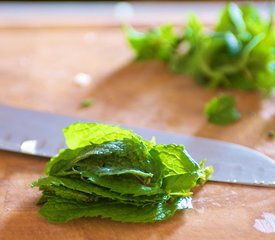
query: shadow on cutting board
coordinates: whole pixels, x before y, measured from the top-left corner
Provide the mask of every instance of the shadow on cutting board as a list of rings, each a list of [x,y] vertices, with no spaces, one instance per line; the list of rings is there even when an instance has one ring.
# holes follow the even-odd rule
[[[95,100],[95,104],[87,110],[78,112],[80,116],[109,122],[122,123],[132,126],[174,131],[187,134],[194,134],[205,122],[203,114],[204,103],[218,92],[215,90],[209,90],[202,87],[195,83],[190,78],[179,75],[172,74],[163,63],[156,61],[144,61],[142,62],[131,62],[123,67],[107,76],[103,79],[92,89],[89,96]]]
[[[190,78],[184,76],[171,73],[167,67],[162,63],[158,61],[133,61],[124,66],[101,79],[96,87],[90,90],[90,96],[95,99],[95,104],[90,108],[83,111],[79,111],[79,116],[115,123],[122,123],[130,126],[151,128],[184,134],[223,140],[248,146],[256,149],[268,155],[273,158],[275,158],[274,146],[267,137],[268,132],[274,128],[275,120],[275,94],[269,98],[263,98],[260,92],[236,90],[238,89],[218,89],[212,90],[198,84]],[[228,93],[235,96],[238,110],[241,112],[242,117],[238,122],[224,126],[215,125],[208,123],[204,113],[205,104],[212,98],[222,93]]]
[[[265,138],[268,131],[268,126],[274,124],[274,108],[272,104],[275,98],[264,99],[259,92],[235,90],[219,89],[212,90],[198,84],[190,78],[186,76],[178,75],[171,73],[167,67],[162,63],[158,61],[133,61],[124,66],[100,80],[94,89],[91,89],[90,96],[95,99],[95,104],[90,108],[82,112],[78,112],[81,116],[108,122],[128,124],[130,126],[151,128],[204,137],[224,140],[245,145],[252,147],[258,144],[260,138]],[[236,97],[237,106],[242,116],[238,122],[225,126],[219,126],[208,123],[204,113],[205,104],[212,98],[222,93],[229,93]],[[268,119],[264,116],[268,114],[272,116]]]

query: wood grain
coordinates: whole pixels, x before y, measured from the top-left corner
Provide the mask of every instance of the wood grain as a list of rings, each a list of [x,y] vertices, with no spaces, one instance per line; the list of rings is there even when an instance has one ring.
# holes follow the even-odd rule
[[[207,100],[224,90],[209,90],[197,85],[189,78],[172,74],[163,64],[155,61],[143,62],[135,62],[119,28],[65,28],[63,29],[44,29],[0,30],[0,103],[40,110],[111,122],[124,123],[139,127],[147,127],[224,140],[248,146],[258,150],[275,159],[275,140],[268,139],[267,132],[275,129],[275,96],[265,100],[256,92],[230,91],[237,99],[239,108],[242,113],[242,119],[235,124],[223,127],[208,124],[203,115],[203,108]],[[195,239],[274,239],[274,233],[268,234],[261,232],[252,227],[265,211],[275,214],[275,189],[208,183],[201,189],[197,189],[194,195],[194,209],[179,213],[174,217],[165,222],[153,224],[124,224],[105,219],[80,219],[61,225],[48,223],[39,216],[35,203],[40,193],[35,189],[30,188],[30,183],[42,175],[46,160],[2,151],[0,157],[0,239],[112,239]],[[78,86],[73,79],[77,73],[85,73],[91,75],[92,81],[88,86]],[[94,104],[89,108],[80,108],[80,102],[87,98],[94,98]]]

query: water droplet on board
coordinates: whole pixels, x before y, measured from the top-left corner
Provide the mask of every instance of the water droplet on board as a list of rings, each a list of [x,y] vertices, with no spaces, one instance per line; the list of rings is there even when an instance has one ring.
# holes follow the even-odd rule
[[[74,82],[78,85],[84,87],[90,85],[92,81],[92,79],[90,75],[85,73],[79,73],[77,74],[76,74],[74,78]]]
[[[264,212],[261,217],[263,218],[261,219],[256,219],[254,224],[254,228],[261,232],[266,233],[275,233],[275,214],[266,212]]]

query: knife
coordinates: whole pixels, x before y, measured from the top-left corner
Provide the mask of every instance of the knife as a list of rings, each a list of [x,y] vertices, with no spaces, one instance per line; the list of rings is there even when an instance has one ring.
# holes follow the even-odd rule
[[[131,127],[124,125],[119,126],[130,129],[136,133],[149,140],[154,136],[156,139],[156,143],[167,144],[173,143],[178,144],[183,144],[192,157],[196,160],[206,159],[206,164],[214,166],[214,172],[210,180],[220,182],[225,182],[249,185],[275,187],[275,161],[263,154],[247,147],[221,141],[198,137],[182,135],[174,133],[142,128]],[[87,122],[96,122],[98,121],[88,120],[42,112],[35,111],[2,105],[0,105],[0,149],[45,157],[51,157],[58,153],[59,149],[66,147],[63,135],[61,129],[76,121]]]

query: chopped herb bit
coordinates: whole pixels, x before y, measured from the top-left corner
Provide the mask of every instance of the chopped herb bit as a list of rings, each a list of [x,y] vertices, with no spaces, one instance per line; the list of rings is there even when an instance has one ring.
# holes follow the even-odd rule
[[[226,125],[234,122],[240,119],[241,115],[236,108],[236,105],[234,97],[230,95],[224,95],[226,94],[219,96],[212,99],[207,103],[205,107],[204,112],[209,122],[214,124],[221,125]]]
[[[64,133],[68,149],[63,149],[48,162],[45,171],[46,176],[32,183],[32,187],[38,187],[43,192],[38,204],[43,205],[39,213],[49,221],[61,223],[74,219],[84,217],[102,217],[124,222],[152,222],[161,221],[173,216],[176,211],[191,208],[191,189],[206,182],[213,171],[212,167],[204,167],[203,160],[199,164],[191,158],[182,145],[168,144],[169,145],[156,144],[152,141],[145,140],[131,131],[115,126],[92,123],[75,123],[65,128]]]
[[[275,131],[270,130],[270,132],[269,130],[267,136],[270,138],[274,138],[275,136]]]
[[[94,102],[92,99],[84,99],[80,104],[81,108],[86,108],[92,106]]]

